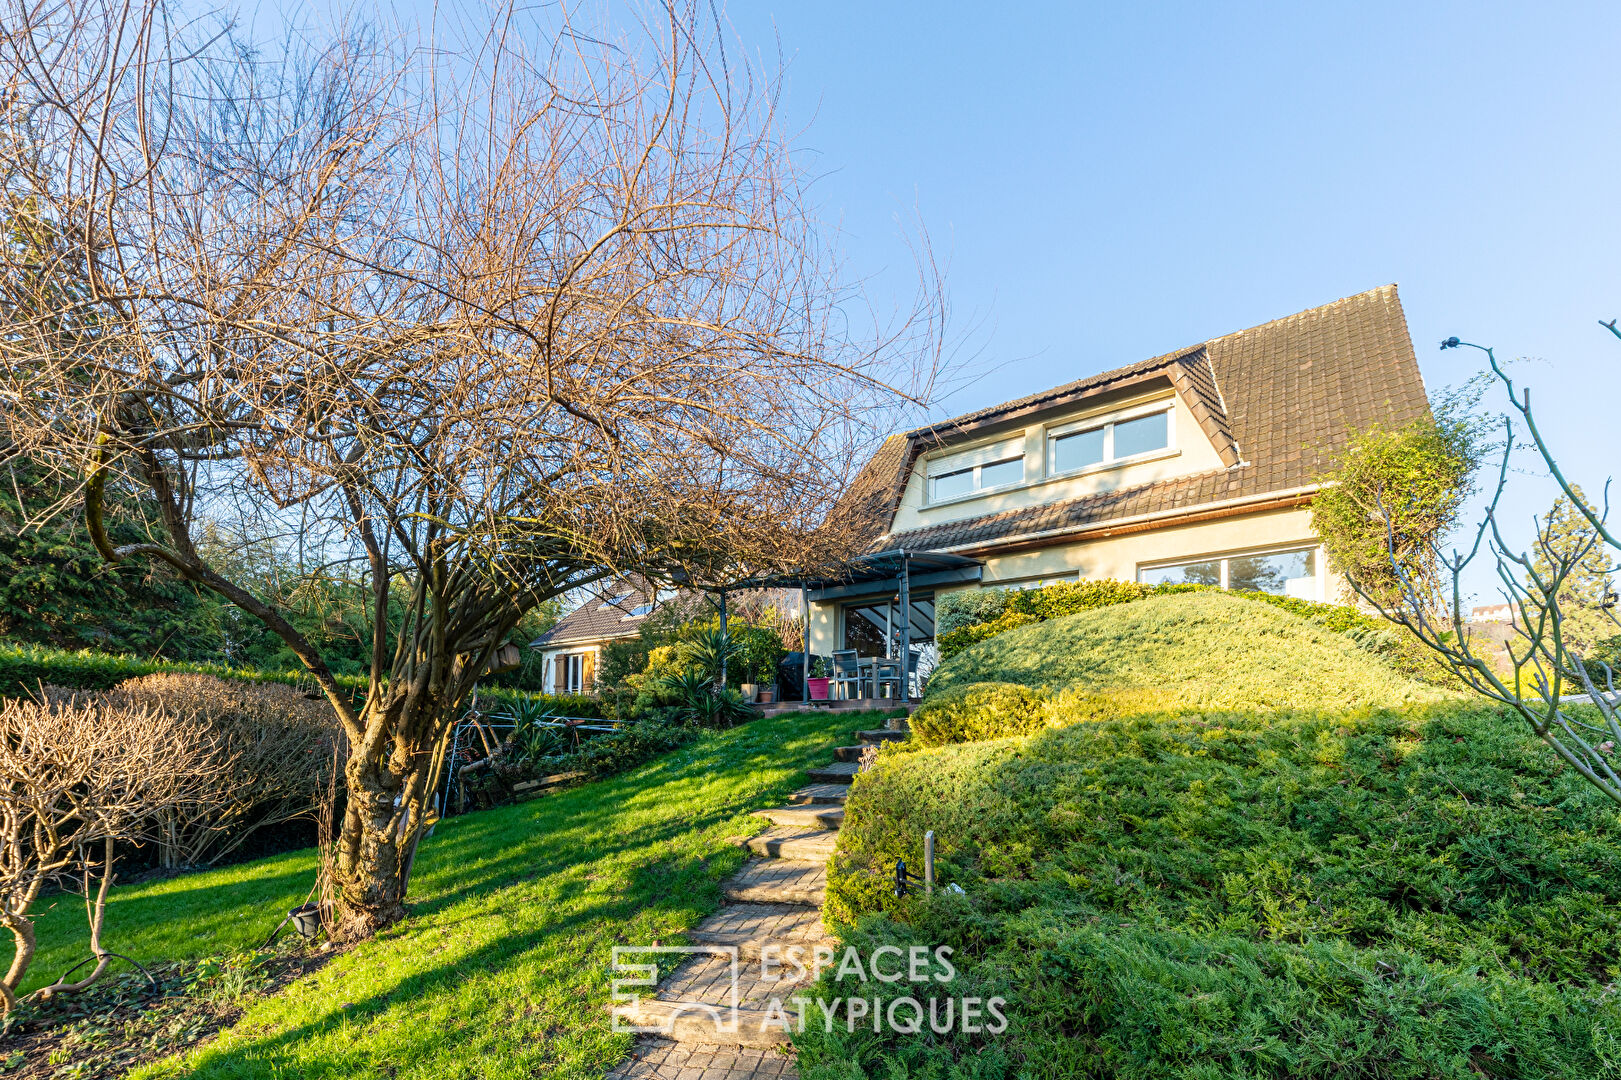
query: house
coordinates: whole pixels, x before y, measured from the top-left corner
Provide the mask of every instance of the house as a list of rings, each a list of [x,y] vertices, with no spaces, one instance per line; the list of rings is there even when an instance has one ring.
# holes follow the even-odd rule
[[[543,651],[543,690],[548,693],[589,693],[593,690],[604,647],[612,641],[635,637],[641,626],[670,596],[642,579],[633,577],[617,577],[588,589],[584,600],[549,631],[530,643],[530,647]]]
[[[864,655],[898,656],[903,638],[916,664],[926,666],[934,633],[934,602],[952,589],[1035,586],[1087,578],[1199,583],[1324,601],[1339,600],[1342,586],[1311,527],[1309,508],[1321,474],[1354,431],[1378,424],[1395,427],[1429,414],[1426,395],[1394,284],[890,438],[878,448],[835,511],[865,531],[865,551],[844,580],[812,583],[808,632],[814,653],[849,647]],[[899,618],[904,573],[910,618]]]
[[[681,619],[714,614],[718,609],[714,601],[701,593],[685,589],[660,588],[634,575],[616,577],[588,588],[584,600],[547,632],[530,643],[530,648],[542,650],[543,690],[547,693],[594,693],[598,673],[601,669],[604,649],[612,642],[636,637],[647,620],[657,612],[675,608]],[[746,589],[729,594],[730,611],[734,617],[757,618],[765,608],[774,607],[797,626],[802,614],[797,591],[782,589]]]
[[[1513,623],[1512,607],[1506,603],[1471,607],[1467,620],[1470,624],[1502,623]]]

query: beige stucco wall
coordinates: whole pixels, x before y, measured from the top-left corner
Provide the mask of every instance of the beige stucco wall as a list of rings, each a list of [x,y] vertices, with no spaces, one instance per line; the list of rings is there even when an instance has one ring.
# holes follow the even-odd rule
[[[1139,567],[1147,564],[1188,561],[1211,556],[1233,555],[1282,548],[1295,548],[1316,544],[1307,508],[1249,514],[1200,523],[1170,526],[1116,537],[1107,537],[1002,556],[986,556],[983,581],[976,587],[987,588],[1043,577],[1136,580]],[[826,654],[838,646],[839,602],[812,604],[811,636],[813,652]],[[1328,564],[1318,547],[1318,600],[1337,603],[1342,597],[1343,580]],[[936,599],[953,589],[935,589]]]
[[[912,472],[890,530],[896,533],[1011,510],[1069,500],[1093,494],[1133,487],[1160,480],[1224,467],[1213,446],[1179,396],[1168,390],[1112,404],[1106,409],[1077,410],[1045,418],[1024,428],[1024,484],[934,506],[925,505],[927,464],[935,458],[1020,437],[1018,430],[1006,431],[996,437],[952,446],[949,450],[922,457]],[[1048,474],[1047,433],[1051,428],[1157,403],[1174,401],[1170,451],[1135,463],[1055,477]]]

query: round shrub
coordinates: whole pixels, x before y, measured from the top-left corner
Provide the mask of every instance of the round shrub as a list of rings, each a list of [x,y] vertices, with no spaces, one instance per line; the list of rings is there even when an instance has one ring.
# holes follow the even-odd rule
[[[1013,683],[983,682],[954,687],[930,697],[909,719],[914,740],[926,747],[1028,734],[1044,726],[1044,706],[1048,698],[1044,692]]]

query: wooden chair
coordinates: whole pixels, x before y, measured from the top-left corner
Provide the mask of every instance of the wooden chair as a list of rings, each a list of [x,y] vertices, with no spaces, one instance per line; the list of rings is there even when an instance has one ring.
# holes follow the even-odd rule
[[[861,697],[862,681],[858,653],[855,649],[833,651],[831,655],[830,688],[830,696],[834,698],[857,698]],[[854,685],[854,694],[843,694],[840,689]]]

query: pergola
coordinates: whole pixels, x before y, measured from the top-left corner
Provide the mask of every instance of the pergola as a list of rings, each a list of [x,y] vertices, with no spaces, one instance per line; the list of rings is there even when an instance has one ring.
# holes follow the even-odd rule
[[[857,557],[829,571],[785,576],[778,584],[797,584],[801,592],[804,670],[802,677],[802,702],[809,702],[810,638],[810,600],[824,601],[872,593],[875,585],[894,582],[898,596],[901,615],[899,654],[903,667],[903,685],[910,694],[911,596],[913,587],[927,587],[978,581],[984,563],[970,557],[948,553],[908,551],[898,548]]]
[[[873,594],[877,585],[893,582],[902,614],[900,652],[903,665],[903,682],[909,689],[911,629],[911,589],[979,581],[984,566],[980,560],[950,553],[910,551],[898,548],[859,556],[833,566],[795,573],[783,573],[739,579],[722,586],[693,586],[689,580],[681,583],[718,596],[718,608],[723,632],[728,622],[727,594],[769,588],[799,587],[801,595],[803,642],[802,703],[809,701],[810,639],[810,603]]]

